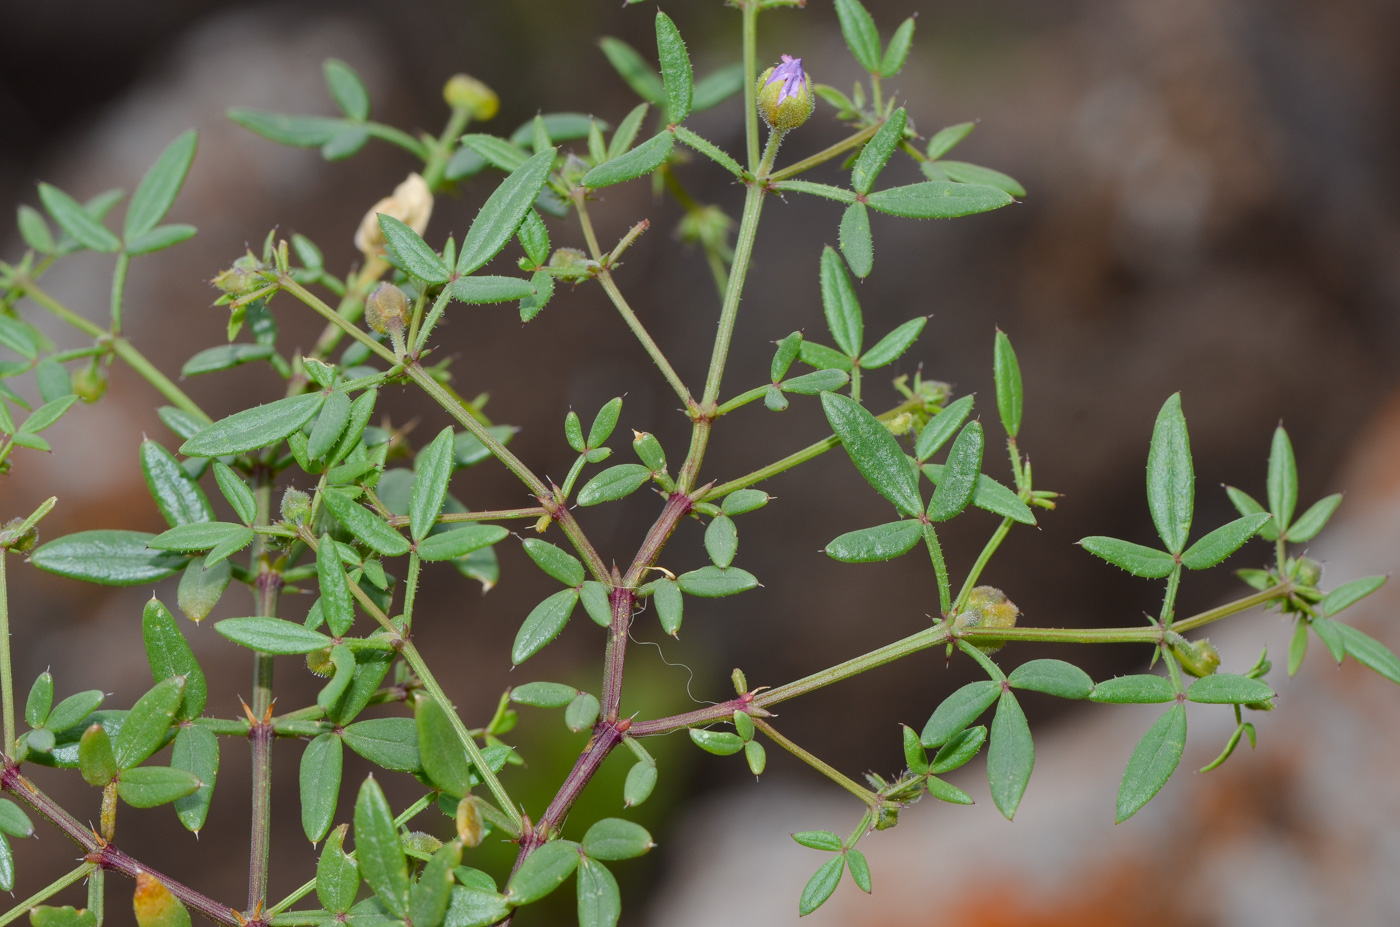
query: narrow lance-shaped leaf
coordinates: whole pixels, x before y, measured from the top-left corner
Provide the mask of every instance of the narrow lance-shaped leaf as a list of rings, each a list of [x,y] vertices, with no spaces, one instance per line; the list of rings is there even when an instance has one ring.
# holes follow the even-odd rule
[[[387,556],[399,556],[408,552],[410,544],[400,533],[375,514],[345,494],[334,491],[328,491],[322,494],[322,498],[330,512],[358,539],[371,548]]]
[[[316,888],[317,898],[325,909],[334,914],[346,913],[353,904],[360,882],[357,862],[343,851],[343,844],[350,825],[342,824],[329,833],[319,858],[316,875]]]
[[[323,62],[323,75],[331,96],[346,115],[355,121],[364,121],[369,117],[370,103],[367,91],[356,72],[346,62],[330,57]]]
[[[1021,374],[1017,359],[1008,337],[999,328],[995,338],[994,361],[994,374],[999,414],[1007,434],[1013,438],[1018,434],[1022,418],[1023,396]]]
[[[906,112],[902,106],[892,113],[876,133],[866,144],[857,158],[852,170],[852,187],[859,194],[864,195],[870,193],[874,183],[902,139],[906,121]]]
[[[599,165],[586,173],[580,182],[586,187],[597,189],[635,179],[651,172],[663,163],[669,156],[674,145],[674,136],[671,132],[664,130],[631,150]]]
[[[379,900],[390,912],[400,917],[406,915],[410,883],[407,863],[387,800],[376,780],[370,775],[361,787],[354,810],[354,832],[358,862],[361,872]]]
[[[324,394],[316,392],[279,400],[238,412],[206,427],[183,443],[179,451],[188,456],[214,457],[241,453],[258,449],[279,441],[298,430],[315,416],[325,398]]]
[[[460,798],[470,792],[472,771],[470,762],[445,710],[431,697],[420,694],[415,700],[415,720],[420,754],[425,771],[431,780],[448,794]]]
[[[1023,712],[1013,694],[1008,690],[1002,690],[991,728],[987,762],[988,779],[992,796],[998,808],[1008,820],[1012,819],[1023,795],[1034,765],[1034,749],[1031,734]]]
[[[353,624],[353,603],[348,581],[335,543],[328,532],[322,536],[317,550],[316,563],[322,613],[331,632],[336,637],[343,637]]]
[[[148,661],[154,680],[158,681],[177,676],[184,678],[184,697],[176,716],[182,720],[190,720],[202,714],[207,698],[207,686],[205,676],[171,612],[158,599],[152,598],[143,606],[142,631]]]
[[[1148,458],[1147,477],[1147,492],[1150,511],[1159,535],[1170,553],[1180,554],[1185,546],[1193,516],[1194,496],[1194,475],[1186,423],[1178,393],[1168,398],[1159,412],[1154,429]]]
[[[1270,510],[1274,516],[1277,529],[1284,532],[1290,526],[1297,501],[1298,487],[1296,463],[1291,443],[1285,429],[1280,425],[1274,431],[1268,467],[1267,490]]]
[[[189,795],[197,791],[201,783],[196,776],[184,769],[158,766],[146,766],[124,770],[118,778],[118,795],[126,803],[134,807],[143,808],[156,807]]]
[[[124,221],[123,236],[128,243],[154,229],[173,204],[183,183],[194,157],[197,145],[197,132],[188,130],[175,139],[162,153],[144,176],[131,198]]]
[[[432,528],[445,500],[449,481],[453,471],[453,431],[450,426],[445,428],[419,454],[415,462],[415,473],[409,509],[411,534],[415,542],[424,539]]]
[[[380,228],[388,246],[398,258],[404,270],[413,276],[430,284],[444,284],[450,279],[449,270],[441,258],[423,239],[420,234],[400,220],[385,213],[379,213],[377,217]]]
[[[334,818],[342,778],[343,748],[341,738],[333,733],[322,733],[308,743],[302,755],[299,776],[301,819],[304,832],[309,841],[316,843],[323,839],[329,831]]]
[[[861,351],[863,335],[863,322],[861,310],[852,283],[838,254],[828,245],[822,252],[820,267],[820,277],[823,307],[828,326],[837,345],[850,357],[856,357]]]
[[[880,72],[881,56],[881,48],[877,29],[872,17],[859,0],[836,0],[835,6],[842,33],[848,47],[861,67],[870,72],[875,73]]]
[[[834,559],[845,562],[858,563],[886,560],[905,554],[917,544],[922,534],[922,526],[917,520],[909,519],[846,533],[834,539],[826,545],[825,552]]]
[[[951,447],[940,480],[930,501],[927,513],[928,518],[933,521],[943,521],[953,518],[967,507],[976,492],[983,454],[983,433],[979,422],[973,420],[965,425]]]
[[[220,760],[218,738],[211,731],[194,725],[180,727],[173,744],[171,758],[171,767],[184,770],[197,778],[202,783],[196,791],[176,799],[173,805],[178,817],[185,828],[197,834],[203,828],[211,802]]]
[[[137,701],[122,724],[113,745],[113,753],[118,766],[123,770],[128,770],[143,762],[161,746],[183,698],[186,681],[180,677],[172,677],[158,683]]]
[[[843,855],[836,855],[821,865],[804,887],[799,900],[799,916],[804,916],[813,912],[828,900],[839,884],[845,861]]]
[[[848,398],[834,393],[822,393],[821,397],[825,413],[834,431],[841,440],[857,469],[875,489],[888,499],[902,514],[913,517],[921,514],[922,505],[915,472],[898,444],[885,426],[859,404]]]
[[[1182,564],[1190,569],[1204,569],[1218,564],[1240,548],[1246,541],[1257,533],[1262,525],[1271,520],[1272,516],[1268,512],[1240,517],[1209,533],[1190,546],[1181,556]]]
[[[1078,544],[1091,553],[1127,571],[1133,575],[1146,578],[1160,578],[1168,576],[1176,566],[1176,559],[1169,553],[1130,542],[1108,537],[1094,536],[1081,539]]]
[[[852,273],[861,278],[867,277],[873,269],[873,240],[870,225],[868,208],[862,203],[849,204],[843,214],[838,235],[840,248]]]
[[[517,635],[511,651],[512,662],[517,665],[523,662],[558,636],[568,621],[578,600],[578,591],[571,588],[553,594],[537,605],[526,618]]]
[[[684,121],[690,113],[693,94],[693,75],[689,57],[679,31],[672,20],[658,9],[656,20],[657,45],[668,110],[668,121],[674,125]]]
[[[1133,751],[1121,782],[1117,801],[1116,820],[1119,824],[1128,819],[1145,805],[1165,784],[1180,761],[1186,738],[1186,715],[1184,706],[1178,704],[1173,706],[1148,729]]]
[[[40,200],[62,230],[83,246],[95,251],[111,253],[120,250],[121,243],[117,236],[89,214],[87,210],[67,193],[46,183],[39,183]]]
[[[482,266],[499,252],[511,238],[543,187],[554,159],[556,149],[550,148],[536,154],[517,169],[493,192],[481,209],[462,243],[455,270],[458,275],[468,275]]]
[[[171,526],[200,522],[213,522],[214,514],[206,495],[170,452],[156,441],[144,440],[140,447],[141,465],[148,489],[162,515]]]

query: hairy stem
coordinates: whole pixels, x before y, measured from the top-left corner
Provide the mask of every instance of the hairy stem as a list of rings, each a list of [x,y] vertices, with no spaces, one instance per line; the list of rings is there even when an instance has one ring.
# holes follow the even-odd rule
[[[770,181],[777,182],[791,178],[863,144],[875,135],[884,124],[882,120],[810,156],[800,160],[771,174]]]
[[[0,917],[0,927],[9,923],[28,913],[30,909],[44,902],[59,892],[97,870],[96,864],[85,862],[73,870],[19,903]]]
[[[111,332],[115,335],[119,335],[122,329],[122,316],[124,292],[129,264],[130,256],[123,250],[118,254],[113,275],[110,300]]]
[[[865,788],[777,731],[772,725],[762,718],[753,718],[754,725],[773,741],[814,769],[857,797],[870,808],[877,809],[886,802],[879,795]]]
[[[11,757],[15,752],[15,742],[17,734],[8,603],[7,572],[7,559],[8,551],[0,549],[0,699],[3,703],[4,743],[5,754]]]
[[[252,792],[250,838],[248,911],[255,912],[265,906],[270,856],[272,800],[271,756],[274,733],[271,721],[274,656],[256,651],[249,737],[252,754]],[[250,564],[258,573],[254,584],[255,616],[275,617],[281,589],[281,575],[271,570],[266,553],[266,537],[259,535],[255,538]],[[254,475],[254,491],[257,507],[254,522],[257,526],[269,523],[273,478],[271,473],[261,468]]]

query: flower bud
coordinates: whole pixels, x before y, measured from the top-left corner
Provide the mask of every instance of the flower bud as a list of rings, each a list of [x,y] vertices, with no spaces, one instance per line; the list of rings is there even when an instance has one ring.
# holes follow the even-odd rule
[[[1202,639],[1197,641],[1184,641],[1171,644],[1170,650],[1185,672],[1196,677],[1204,677],[1215,673],[1221,661],[1218,653],[1208,640]]]
[[[381,334],[389,332],[401,332],[408,322],[408,302],[405,294],[395,285],[386,282],[380,284],[365,302],[365,320],[373,330]]]
[[[1315,559],[1307,557],[1298,557],[1290,566],[1290,572],[1298,585],[1305,586],[1316,586],[1322,575],[1322,564]]]
[[[280,505],[280,511],[281,519],[288,524],[297,525],[305,524],[310,514],[311,500],[309,494],[288,486],[284,493]]]
[[[914,416],[909,412],[904,412],[885,422],[886,429],[894,436],[899,436],[907,433],[914,427]]]
[[[232,266],[216,275],[210,282],[225,293],[235,298],[253,292],[264,284],[259,272],[262,268],[261,263],[250,253],[234,261]]]
[[[73,378],[72,385],[75,394],[79,396],[81,400],[87,403],[95,403],[103,396],[107,388],[108,378],[105,371],[95,357],[89,365],[80,370]]]
[[[444,99],[450,107],[464,109],[473,119],[481,121],[491,120],[499,111],[499,99],[496,93],[484,83],[466,74],[457,74],[449,78],[443,89]]]
[[[377,202],[364,216],[354,238],[355,247],[369,258],[379,257],[384,251],[384,240],[378,218],[380,212],[402,221],[421,236],[426,229],[433,209],[433,196],[426,183],[418,173],[411,173],[408,178],[397,186],[392,195]]]
[[[548,266],[556,270],[558,278],[570,281],[577,281],[585,279],[591,274],[593,267],[585,253],[577,248],[557,248],[549,259]]]
[[[469,795],[462,798],[457,807],[455,818],[457,834],[464,847],[472,848],[478,846],[482,841],[484,834],[484,827],[481,813],[474,796]]]
[[[782,55],[780,64],[767,70],[759,77],[756,89],[756,103],[759,114],[772,129],[779,131],[787,131],[804,124],[813,112],[815,99],[811,84],[802,67],[802,58],[795,59],[788,55]]]
[[[964,610],[954,619],[954,628],[960,631],[976,628],[997,629],[1014,628],[1020,611],[1001,590],[990,586],[978,586],[971,591]],[[1002,643],[976,645],[986,654],[1001,649]]]
[[[23,525],[24,519],[18,517],[8,521],[0,532],[0,547],[15,553],[28,553],[36,546],[38,539],[38,533],[37,526],[31,526],[22,534],[18,534],[17,530]]]

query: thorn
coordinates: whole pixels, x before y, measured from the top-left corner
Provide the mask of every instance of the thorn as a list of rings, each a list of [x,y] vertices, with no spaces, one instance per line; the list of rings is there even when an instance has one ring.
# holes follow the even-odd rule
[[[247,702],[240,699],[240,703],[250,724],[254,726],[257,726],[259,722]]]

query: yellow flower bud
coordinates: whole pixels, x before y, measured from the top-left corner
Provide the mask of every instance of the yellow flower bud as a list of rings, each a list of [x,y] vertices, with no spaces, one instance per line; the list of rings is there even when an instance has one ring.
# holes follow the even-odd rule
[[[426,230],[433,208],[433,196],[423,178],[415,172],[396,187],[392,195],[380,200],[366,213],[356,233],[354,241],[356,248],[370,258],[380,256],[384,250],[384,241],[377,214],[383,213],[401,221],[420,235]]]
[[[475,120],[484,121],[492,119],[499,111],[499,99],[496,93],[484,83],[465,74],[455,74],[444,84],[443,95],[449,106],[465,110]]]

